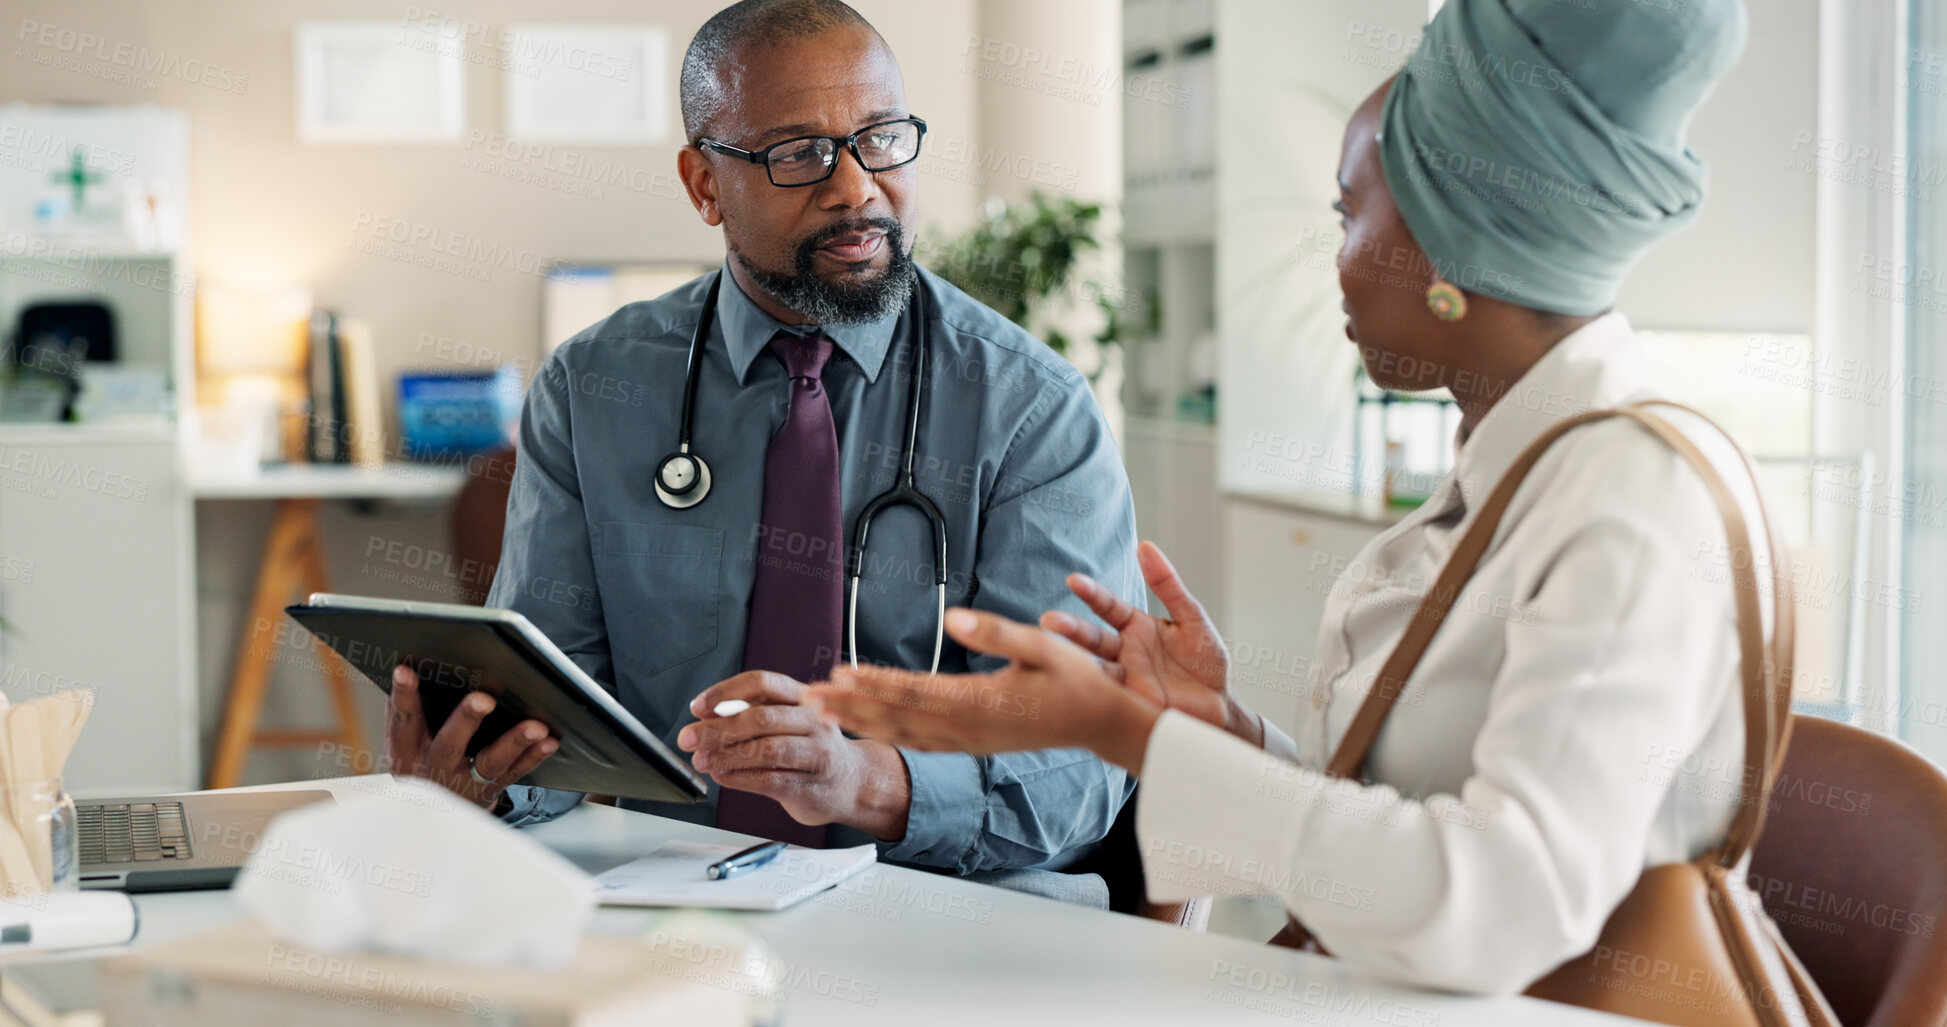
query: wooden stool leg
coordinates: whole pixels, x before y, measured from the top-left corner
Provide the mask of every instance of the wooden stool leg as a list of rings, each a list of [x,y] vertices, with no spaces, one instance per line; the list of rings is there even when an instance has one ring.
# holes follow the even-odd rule
[[[344,659],[321,644],[317,650],[321,661],[328,667],[327,682],[336,712],[338,724],[335,740],[350,759],[343,776],[364,773],[372,766],[371,755],[367,750],[354,696],[354,671]],[[321,540],[316,540],[305,555],[302,566],[305,593],[329,591],[328,575]]]
[[[233,787],[239,782],[255,733],[277,649],[272,638],[257,639],[280,623],[283,607],[299,583],[306,548],[317,548],[317,499],[287,499],[278,501],[263,553],[249,618],[237,648],[233,676],[226,696],[222,726],[206,786],[213,788]]]

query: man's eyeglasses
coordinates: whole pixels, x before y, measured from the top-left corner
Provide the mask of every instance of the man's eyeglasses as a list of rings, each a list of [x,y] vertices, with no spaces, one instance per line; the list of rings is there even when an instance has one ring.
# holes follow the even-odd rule
[[[796,187],[818,184],[834,174],[840,150],[849,150],[867,172],[881,172],[897,168],[916,161],[927,126],[923,119],[910,117],[873,124],[846,137],[808,136],[785,140],[756,151],[744,150],[707,137],[699,138],[696,145],[764,166],[773,186]]]

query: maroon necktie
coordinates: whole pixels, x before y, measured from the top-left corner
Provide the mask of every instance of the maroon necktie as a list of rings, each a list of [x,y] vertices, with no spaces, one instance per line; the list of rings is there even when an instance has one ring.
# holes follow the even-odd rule
[[[820,375],[835,346],[828,338],[781,333],[770,342],[790,375],[790,408],[784,424],[771,440],[768,451],[743,669],[777,671],[803,683],[824,680],[834,664],[840,643],[843,587],[839,461],[834,417]],[[772,798],[724,787],[718,796],[717,827],[820,849],[825,843],[826,827],[799,824]]]

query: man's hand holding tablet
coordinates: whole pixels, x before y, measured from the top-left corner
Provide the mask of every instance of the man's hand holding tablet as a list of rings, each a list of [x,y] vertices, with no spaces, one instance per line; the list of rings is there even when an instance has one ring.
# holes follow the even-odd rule
[[[520,614],[502,609],[318,593],[285,612],[388,695],[387,757],[392,771],[431,780],[486,809],[505,815],[515,807],[505,789],[516,783],[572,793],[598,793],[687,804],[704,800],[708,787],[681,759],[615,700],[609,692]]]
[[[495,708],[495,699],[482,692],[473,692],[460,702],[435,735],[430,732],[420,701],[418,675],[402,664],[393,673],[387,720],[387,759],[392,772],[431,780],[490,811],[495,810],[507,786],[527,775],[555,752],[559,744],[540,721],[529,718],[484,745],[470,761],[466,752],[485,717]]]

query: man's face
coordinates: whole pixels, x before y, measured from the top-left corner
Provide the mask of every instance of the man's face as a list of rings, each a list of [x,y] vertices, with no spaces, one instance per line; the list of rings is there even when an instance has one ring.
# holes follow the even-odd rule
[[[708,223],[723,225],[729,250],[748,280],[814,323],[875,320],[902,305],[911,279],[910,249],[916,215],[912,202],[917,165],[867,173],[848,150],[843,150],[830,177],[814,185],[787,188],[772,185],[763,166],[711,151],[684,158],[693,200]],[[775,46],[734,50],[723,63],[721,80],[729,103],[705,132],[709,137],[742,149],[760,151],[776,142],[808,135],[846,136],[875,123],[908,116],[901,74],[889,50],[869,29],[845,27]]]

